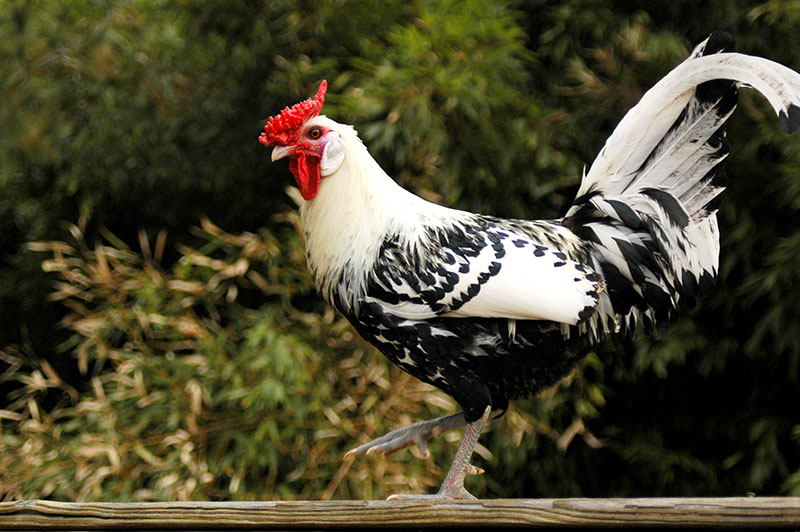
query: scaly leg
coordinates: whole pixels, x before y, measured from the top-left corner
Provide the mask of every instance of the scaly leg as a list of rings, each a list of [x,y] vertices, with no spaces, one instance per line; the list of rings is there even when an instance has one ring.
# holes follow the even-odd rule
[[[456,455],[438,493],[433,495],[415,494],[395,494],[388,497],[389,500],[408,499],[476,499],[463,487],[466,475],[483,473],[483,471],[469,463],[475,446],[491,415],[491,407],[488,405],[482,417],[472,423],[466,423],[462,412],[428,421],[420,422],[398,429],[347,452],[345,457],[381,452],[385,455],[416,444],[424,454],[428,454],[426,442],[429,438],[437,436],[446,431],[466,424],[466,428]],[[494,415],[499,415],[503,411],[497,411]]]
[[[450,468],[437,494],[430,495],[414,494],[395,494],[388,497],[389,500],[428,499],[477,499],[464,488],[465,477],[469,474],[479,474],[483,471],[469,463],[475,446],[490,417],[491,407],[487,407],[480,419],[467,424],[461,443]]]
[[[425,442],[429,439],[435,437],[449,430],[460,427],[466,423],[462,411],[455,414],[417,423],[395,430],[347,452],[345,458],[355,455],[362,455],[377,452],[387,455],[416,444],[426,456],[430,455]]]
[[[483,471],[469,463],[475,446],[489,419],[492,408],[488,406],[481,418],[467,425],[461,443],[448,472],[437,494],[432,498],[449,499],[477,499],[463,487],[465,478],[468,474],[479,474]],[[389,498],[406,498],[401,495],[396,495]]]
[[[481,419],[467,424],[461,443],[450,468],[437,494],[432,495],[412,494],[393,494],[388,499],[476,499],[464,488],[464,479],[469,474],[479,474],[483,471],[469,463],[474,448],[491,415],[491,407],[487,407]],[[426,441],[448,430],[465,425],[463,413],[459,413],[428,421],[420,422],[396,430],[373,440],[346,453],[345,457],[379,452],[389,454],[412,445],[418,445],[423,453],[428,454]]]

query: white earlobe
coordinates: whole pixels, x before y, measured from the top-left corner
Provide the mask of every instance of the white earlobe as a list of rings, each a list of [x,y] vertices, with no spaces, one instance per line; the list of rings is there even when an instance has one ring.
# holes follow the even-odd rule
[[[328,176],[335,172],[341,165],[345,157],[346,152],[344,141],[338,136],[326,143],[322,156],[320,164],[320,175],[324,177]]]

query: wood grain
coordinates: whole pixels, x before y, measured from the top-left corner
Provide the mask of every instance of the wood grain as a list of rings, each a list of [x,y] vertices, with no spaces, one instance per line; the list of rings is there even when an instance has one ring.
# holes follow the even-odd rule
[[[38,500],[0,503],[0,530],[279,530],[306,529],[329,530],[363,528],[423,529],[445,527],[472,528],[480,527],[601,528],[663,527],[722,528],[800,528],[800,497],[737,497],[729,498],[549,499],[507,499],[441,502],[425,501],[310,501],[130,503],[75,503]]]

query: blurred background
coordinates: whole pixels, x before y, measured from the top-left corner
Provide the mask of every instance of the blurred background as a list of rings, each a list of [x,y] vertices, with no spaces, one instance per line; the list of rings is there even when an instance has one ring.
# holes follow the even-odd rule
[[[541,218],[561,216],[575,193],[580,177],[626,110],[715,28],[733,33],[740,49],[800,69],[800,6],[797,2],[586,0],[479,1],[475,0],[183,1],[137,0],[110,2],[6,0],[0,3],[0,500],[34,498],[71,500],[300,499],[382,498],[393,492],[433,490],[440,483],[457,445],[457,431],[431,443],[431,459],[413,451],[343,460],[343,452],[399,425],[456,411],[453,400],[393,368],[320,301],[306,271],[287,164],[273,164],[257,138],[268,116],[314,93],[323,77],[330,83],[324,114],[355,126],[380,164],[406,188],[445,205],[508,217]],[[719,212],[723,249],[717,290],[694,314],[676,323],[665,340],[639,336],[603,346],[556,388],[515,405],[482,439],[475,462],[488,473],[468,479],[467,488],[480,497],[800,495],[800,215],[800,137],[783,135],[767,103],[745,89],[727,131],[733,152],[726,162],[731,185]]]

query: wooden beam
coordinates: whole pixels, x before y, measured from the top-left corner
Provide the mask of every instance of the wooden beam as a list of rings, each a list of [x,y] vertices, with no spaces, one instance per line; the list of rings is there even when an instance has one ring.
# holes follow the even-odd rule
[[[38,500],[0,503],[0,530],[246,530],[271,530],[306,529],[329,530],[363,528],[421,529],[443,527],[473,528],[502,527],[575,528],[691,527],[696,528],[800,528],[800,497],[735,497],[727,498],[547,499],[506,499],[438,502],[428,501],[282,501],[260,502],[86,503],[59,502]]]

